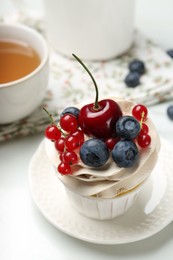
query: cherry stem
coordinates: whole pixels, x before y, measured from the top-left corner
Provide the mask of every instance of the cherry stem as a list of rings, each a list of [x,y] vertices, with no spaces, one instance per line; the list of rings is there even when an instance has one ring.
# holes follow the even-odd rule
[[[94,110],[98,110],[99,108],[98,100],[99,96],[99,93],[97,84],[93,76],[89,70],[81,60],[74,54],[72,54],[76,59],[83,67],[88,73],[91,78],[93,82],[95,87],[96,95],[94,105],[93,109],[94,107]]]
[[[57,125],[56,124],[53,118],[52,113],[51,115],[45,107],[43,107],[43,109],[48,115],[50,120],[53,125]]]

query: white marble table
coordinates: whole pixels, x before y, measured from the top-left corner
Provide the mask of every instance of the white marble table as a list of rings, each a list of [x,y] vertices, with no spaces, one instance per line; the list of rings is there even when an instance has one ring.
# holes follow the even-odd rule
[[[28,165],[33,154],[43,138],[43,133],[14,140],[8,142],[0,143],[0,260],[30,260],[77,259],[97,259],[101,260],[118,259],[158,259],[172,259],[173,255],[173,223],[170,224],[159,233],[147,239],[129,244],[119,245],[98,245],[84,242],[68,236],[55,228],[41,215],[31,198],[28,183]],[[156,105],[150,108],[150,114],[156,126],[161,137],[165,139],[173,145],[173,140],[172,136],[173,130],[173,121],[169,120],[166,114],[166,110],[169,104],[173,104],[173,101],[168,103]],[[173,46],[172,39],[167,36],[166,43],[164,37],[161,43],[162,37],[158,32],[158,41],[166,48]],[[147,12],[147,6],[143,3],[146,1],[138,0],[138,12],[141,14]],[[173,24],[173,18],[169,19],[170,29]],[[151,12],[155,12],[153,3]],[[141,17],[141,24],[145,19],[145,17]],[[157,1],[157,4],[163,3],[162,1]],[[156,22],[162,24],[161,19]],[[143,30],[145,26],[140,25]],[[148,34],[150,34],[148,26]],[[139,15],[137,19],[139,22]]]

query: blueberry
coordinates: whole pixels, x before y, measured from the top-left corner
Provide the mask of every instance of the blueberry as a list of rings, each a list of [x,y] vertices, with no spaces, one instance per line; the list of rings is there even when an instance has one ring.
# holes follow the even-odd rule
[[[173,49],[171,49],[167,51],[167,53],[173,60]]]
[[[167,114],[170,119],[173,120],[173,105],[170,105],[167,109]]]
[[[78,108],[74,107],[68,107],[66,108],[62,111],[62,112],[60,116],[61,117],[65,114],[71,114],[74,115],[77,119],[80,111]]]
[[[129,87],[134,88],[140,84],[140,74],[137,72],[131,72],[125,77],[125,81],[124,79],[126,85]]]
[[[138,158],[138,149],[136,145],[133,141],[129,140],[121,140],[115,145],[112,151],[112,157],[116,164],[120,167],[128,168],[133,166],[136,162]]]
[[[86,141],[85,141],[81,147],[80,152],[80,157],[82,161],[82,162],[88,166],[95,167],[99,167],[104,165],[107,161],[109,157],[109,151],[106,145],[103,141],[99,139],[93,138]]]
[[[117,135],[126,139],[132,139],[136,138],[140,131],[140,123],[132,116],[122,116],[116,123],[116,131]]]
[[[130,72],[137,72],[141,75],[145,73],[145,65],[143,61],[136,59],[132,61],[129,63],[129,68]]]

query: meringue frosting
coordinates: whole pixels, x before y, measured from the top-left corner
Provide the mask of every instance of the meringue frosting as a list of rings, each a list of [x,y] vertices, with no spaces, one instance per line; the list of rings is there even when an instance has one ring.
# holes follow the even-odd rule
[[[148,117],[145,123],[149,126],[149,134],[151,137],[151,143],[148,147],[144,148],[139,148],[139,160],[133,167],[129,168],[122,168],[118,167],[111,157],[111,153],[109,159],[107,163],[103,166],[98,168],[94,168],[84,165],[81,161],[76,165],[72,166],[73,173],[70,175],[62,175],[57,173],[58,178],[71,190],[83,196],[92,197],[105,198],[113,198],[117,196],[134,188],[144,182],[150,175],[157,161],[160,148],[160,139],[158,135],[152,120]],[[45,139],[45,148],[49,159],[56,168],[60,162],[58,153],[54,146],[54,143],[49,140]],[[131,111],[135,104],[133,102],[115,98],[110,98],[117,102],[121,109],[124,115],[131,115]],[[78,106],[79,108],[82,106]]]

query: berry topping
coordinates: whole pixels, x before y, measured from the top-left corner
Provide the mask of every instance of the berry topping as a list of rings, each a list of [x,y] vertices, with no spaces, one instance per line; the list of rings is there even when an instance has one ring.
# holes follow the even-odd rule
[[[173,120],[173,105],[170,105],[167,109],[167,114],[170,119]]]
[[[72,171],[71,167],[69,163],[62,162],[58,165],[57,169],[59,173],[63,175],[67,175],[72,173]]]
[[[66,108],[62,111],[62,112],[60,116],[61,117],[66,114],[71,114],[77,118],[78,118],[78,115],[80,111],[78,108],[74,107],[68,107]]]
[[[58,140],[61,136],[61,132],[57,127],[56,125],[51,125],[47,127],[45,131],[45,136],[52,141],[54,141]]]
[[[140,83],[140,74],[137,72],[131,72],[125,77],[125,81],[124,79],[126,85],[129,87],[133,88],[137,87]]]
[[[51,114],[45,109],[51,120],[51,125],[46,128],[45,135],[50,140],[54,141],[54,145],[59,154],[60,163],[57,168],[58,172],[63,175],[70,174],[72,173],[74,165],[78,163],[80,159],[85,165],[91,167],[102,167],[108,160],[111,152],[113,161],[120,167],[128,168],[134,165],[139,157],[139,154],[138,147],[145,148],[150,145],[151,139],[148,125],[144,122],[147,120],[148,112],[147,108],[141,104],[134,106],[132,110],[132,115],[123,115],[120,107],[118,103],[111,99],[104,99],[99,102],[98,95],[98,88],[95,80],[91,73],[81,60],[77,56],[72,54],[88,73],[92,80],[95,87],[96,96],[95,97],[95,102],[84,105],[80,110],[76,107],[68,107],[63,110],[60,116],[60,119],[57,126]],[[136,87],[139,83],[140,77],[145,71],[145,67],[143,61],[135,60],[129,64],[130,73],[125,80],[126,84],[131,87]],[[173,105],[170,114],[171,114],[173,120]]]
[[[117,135],[122,137],[126,139],[132,139],[136,138],[140,131],[140,125],[139,123],[134,117],[130,116],[123,116],[117,121],[116,126],[116,131]]]
[[[86,165],[90,167],[101,167],[108,161],[111,150],[113,161],[120,167],[127,168],[133,166],[139,156],[137,145],[144,149],[149,146],[151,142],[151,138],[149,134],[149,126],[143,121],[146,121],[148,114],[147,108],[143,105],[139,104],[133,107],[132,112],[133,116],[127,115],[122,116],[122,113],[117,103],[110,99],[99,101],[99,110],[94,110],[93,104],[85,105],[79,112],[78,118],[74,114],[70,113],[71,107],[64,109],[64,113],[60,119],[59,126],[56,126],[52,116],[46,111],[50,116],[52,124],[46,128],[45,134],[49,139],[54,141],[55,149],[59,152],[60,163],[57,168],[60,174],[71,174],[73,165],[77,164],[81,160]],[[82,121],[83,125],[79,124],[80,120],[81,112],[84,108],[83,116],[87,110],[88,111],[84,117],[87,121]],[[99,130],[99,138],[92,138],[91,135],[97,135]],[[87,133],[89,138],[86,142],[84,133]],[[104,126],[105,121],[108,127],[107,132]],[[115,105],[114,116],[112,113],[112,109]],[[118,118],[116,114],[115,111],[118,112]],[[117,120],[112,120],[112,116]],[[91,124],[87,124],[89,123],[91,118]],[[109,111],[110,105],[111,103],[111,108]],[[94,131],[91,133],[90,129]]]
[[[137,120],[141,122],[146,121],[148,115],[148,111],[146,107],[145,106],[141,104],[138,104],[134,106],[132,110],[132,114]]]
[[[60,119],[60,125],[63,130],[69,132],[75,131],[78,127],[78,122],[75,116],[74,116],[70,114],[67,114],[63,115]]]
[[[133,141],[129,140],[121,140],[115,145],[112,151],[112,157],[116,164],[120,167],[128,168],[134,165],[136,162],[138,158],[138,149],[136,145]]]
[[[145,65],[143,61],[136,59],[132,61],[129,63],[129,70],[132,72],[136,72],[140,74],[141,75],[145,73]]]
[[[90,139],[84,142],[85,143],[81,146],[80,153],[80,157],[83,163],[91,167],[100,167],[104,165],[107,161],[109,157],[109,151],[105,143],[99,139],[93,138],[95,139]]]
[[[137,139],[138,145],[143,148],[145,148],[149,146],[151,142],[151,138],[150,135],[146,134],[142,134],[144,135],[139,135]]]

